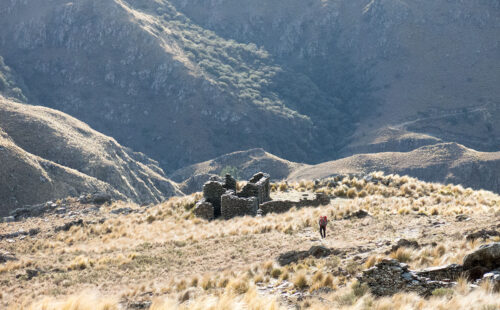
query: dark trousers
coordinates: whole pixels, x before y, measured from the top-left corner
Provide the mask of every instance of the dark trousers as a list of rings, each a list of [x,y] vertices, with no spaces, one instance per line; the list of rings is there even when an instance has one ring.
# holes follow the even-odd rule
[[[320,224],[320,233],[322,238],[326,238],[326,226],[321,226]]]

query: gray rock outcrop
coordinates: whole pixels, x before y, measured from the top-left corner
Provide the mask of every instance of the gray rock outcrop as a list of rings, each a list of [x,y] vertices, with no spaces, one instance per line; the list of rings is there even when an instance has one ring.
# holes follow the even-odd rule
[[[399,262],[393,259],[386,259],[375,266],[364,271],[358,277],[359,281],[368,285],[373,295],[378,296],[388,296],[402,291],[407,292],[414,292],[423,296],[429,296],[435,288],[450,287],[454,285],[456,280],[463,275],[468,276],[469,280],[475,281],[476,285],[486,281],[490,282],[494,290],[500,291],[500,243],[496,242],[482,246],[464,257],[463,265],[453,264],[447,266],[433,267],[418,271],[413,271],[409,270],[407,265]]]

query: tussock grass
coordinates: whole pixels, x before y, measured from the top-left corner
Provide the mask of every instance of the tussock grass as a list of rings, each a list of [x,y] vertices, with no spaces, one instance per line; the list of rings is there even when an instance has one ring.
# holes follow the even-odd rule
[[[323,181],[318,184],[309,181],[275,185],[275,194],[284,194],[323,192],[329,195],[342,194],[343,199],[333,200],[328,206],[293,208],[284,214],[271,214],[261,217],[244,216],[228,220],[206,221],[193,216],[192,209],[200,193],[184,197],[174,197],[163,203],[148,207],[144,212],[126,215],[108,216],[104,222],[72,227],[69,231],[58,232],[45,239],[35,239],[16,244],[16,250],[24,259],[0,264],[0,278],[8,286],[16,285],[12,279],[25,268],[33,266],[32,261],[47,262],[65,271],[52,280],[49,276],[40,276],[40,285],[49,285],[50,289],[35,288],[38,295],[61,296],[60,300],[50,298],[44,301],[47,309],[73,309],[59,308],[69,303],[86,310],[84,301],[79,306],[70,294],[88,285],[90,281],[102,282],[105,293],[112,291],[114,295],[132,302],[145,294],[155,300],[152,309],[280,309],[275,299],[257,294],[256,288],[289,283],[289,292],[300,291],[321,295],[327,302],[308,301],[310,309],[400,309],[452,307],[460,302],[470,305],[468,298],[489,307],[498,295],[488,287],[480,288],[481,293],[470,291],[464,278],[451,294],[438,292],[429,301],[406,293],[389,298],[375,299],[361,288],[349,282],[361,269],[373,266],[381,259],[389,256],[408,263],[412,269],[455,263],[460,263],[466,254],[489,240],[464,241],[463,235],[428,241],[421,249],[402,248],[388,255],[383,252],[368,253],[360,259],[331,256],[324,258],[308,258],[284,267],[277,266],[274,260],[277,255],[286,251],[307,249],[317,234],[317,221],[320,215],[327,215],[331,221],[327,232],[331,240],[356,242],[359,231],[371,231],[361,236],[363,240],[379,244],[377,239],[393,240],[400,233],[400,226],[412,221],[441,221],[442,217],[450,216],[452,223],[455,215],[460,214],[495,216],[500,213],[500,197],[489,192],[465,189],[458,186],[427,183],[408,177],[373,174],[381,180],[377,184],[356,178],[345,178],[335,186]],[[17,300],[22,293],[30,309],[42,309],[33,297],[18,288],[16,292],[5,292],[2,299]],[[112,308],[118,305],[111,299],[92,297],[94,305]],[[106,212],[126,205],[137,210],[139,206],[117,202],[102,209]],[[372,216],[362,219],[346,217],[361,209],[366,211]],[[340,267],[344,274],[333,274]],[[347,232],[352,233],[344,238],[338,237]]]
[[[307,276],[305,272],[298,272],[295,276],[293,282],[294,287],[298,288],[299,289],[304,289],[308,287],[309,285],[309,280],[308,282]]]

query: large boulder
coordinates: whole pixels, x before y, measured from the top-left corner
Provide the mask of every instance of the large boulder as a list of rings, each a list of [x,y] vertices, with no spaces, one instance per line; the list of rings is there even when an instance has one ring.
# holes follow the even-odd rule
[[[486,272],[494,270],[500,267],[500,242],[493,243],[481,246],[478,249],[464,257],[463,264],[464,271],[467,271],[470,278],[473,280],[481,278]]]

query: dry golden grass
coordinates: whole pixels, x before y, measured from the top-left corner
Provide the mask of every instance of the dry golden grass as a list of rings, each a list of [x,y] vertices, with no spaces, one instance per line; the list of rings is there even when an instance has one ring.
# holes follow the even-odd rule
[[[121,202],[103,208],[101,216],[107,218],[104,222],[73,227],[69,230],[17,241],[13,244],[0,243],[6,250],[15,253],[20,260],[0,265],[0,282],[7,287],[0,300],[0,307],[15,309],[108,309],[144,298],[154,301],[152,309],[279,309],[283,302],[278,291],[259,293],[258,288],[275,287],[284,283],[284,291],[291,293],[297,290],[313,294],[323,288],[333,289],[332,293],[322,295],[323,301],[311,298],[309,308],[314,309],[342,308],[349,309],[387,309],[388,305],[395,305],[393,309],[421,309],[451,308],[460,302],[471,305],[468,298],[488,307],[500,296],[484,288],[479,292],[469,290],[465,280],[460,280],[453,294],[425,299],[409,294],[397,295],[391,298],[375,299],[349,281],[357,271],[375,265],[381,258],[392,257],[407,262],[412,269],[460,262],[467,253],[490,240],[465,241],[463,233],[468,230],[490,227],[492,218],[500,216],[500,197],[490,192],[474,191],[456,186],[426,183],[407,177],[375,175],[383,181],[375,184],[354,178],[345,178],[336,189],[325,182],[317,185],[309,181],[275,186],[277,195],[319,191],[329,194],[355,192],[354,199],[335,199],[328,206],[295,208],[284,214],[271,214],[261,217],[241,217],[228,220],[205,221],[194,217],[191,212],[195,201],[201,197],[199,193],[186,197],[176,197],[139,213],[124,215],[109,215],[111,210],[126,206],[137,210],[141,207]],[[333,256],[321,259],[309,258],[284,267],[276,265],[275,260],[280,253],[292,250],[305,250],[318,243],[317,220],[321,214],[331,219],[323,245],[344,250],[346,257]],[[418,249],[401,248],[387,256],[383,253],[391,247],[384,244],[408,233],[413,233],[422,247]],[[40,268],[41,275],[31,280],[15,277],[28,268]],[[83,297],[77,294],[87,288],[99,289],[100,294],[112,297]],[[344,218],[362,208],[372,215],[364,219]],[[25,229],[42,223],[38,218],[21,223]],[[467,222],[455,222],[456,214],[466,214],[472,219]],[[445,222],[444,226],[430,226],[429,222]],[[349,275],[334,273],[339,267]],[[368,252],[358,251],[359,247],[367,248]],[[358,255],[360,260],[351,260]]]

